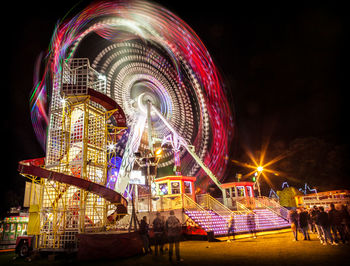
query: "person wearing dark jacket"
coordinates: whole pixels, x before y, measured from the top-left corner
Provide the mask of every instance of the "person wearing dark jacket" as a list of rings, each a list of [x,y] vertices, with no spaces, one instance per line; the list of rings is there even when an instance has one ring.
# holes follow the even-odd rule
[[[154,249],[156,257],[158,254],[158,248],[163,256],[163,241],[165,226],[164,221],[163,221],[159,212],[157,212],[156,215],[156,217],[153,222],[153,228],[155,245]]]
[[[288,214],[288,217],[291,225],[291,229],[293,233],[294,239],[294,241],[298,241],[298,232],[297,234],[298,228],[298,223],[299,225],[298,219],[299,221],[298,213],[294,210],[290,210]]]
[[[340,213],[341,212],[342,227],[344,232],[345,237],[345,241],[348,242],[349,242],[350,238],[350,215],[348,209],[346,205],[342,205],[341,209]]]
[[[152,253],[150,246],[149,239],[149,226],[147,222],[147,218],[148,217],[144,216],[140,223],[140,229],[139,233],[140,233],[143,243],[144,250],[144,254],[151,253]]]
[[[310,240],[310,238],[308,230],[308,212],[302,208],[300,209],[299,218],[299,227],[301,228],[304,238],[303,240]]]
[[[308,212],[308,221],[309,231],[312,233],[316,233],[315,225],[314,225],[312,217],[312,213],[313,209],[309,209]]]
[[[318,217],[320,212],[319,208],[316,205],[315,207],[314,205],[313,210],[311,213],[313,222],[315,226],[316,232],[321,243],[322,244],[324,243],[324,239],[322,231],[321,226],[319,223]]]
[[[170,215],[166,221],[166,229],[168,237],[169,245],[169,261],[172,261],[173,249],[175,245],[175,250],[176,260],[179,262],[183,260],[180,257],[180,249],[179,244],[181,235],[181,231],[182,229],[181,224],[179,220],[175,215],[174,211],[172,210],[171,209],[170,214]]]
[[[320,226],[321,230],[324,240],[322,244],[326,246],[328,242],[332,244],[333,244],[333,238],[330,232],[330,227],[328,215],[324,210],[324,209],[321,205],[319,208],[320,211],[317,217],[317,221]]]
[[[339,243],[338,234],[343,244],[345,243],[345,237],[342,225],[342,219],[340,211],[338,211],[335,207],[333,203],[331,203],[330,206],[331,209],[329,210],[328,214],[330,226],[332,232],[335,243]]]

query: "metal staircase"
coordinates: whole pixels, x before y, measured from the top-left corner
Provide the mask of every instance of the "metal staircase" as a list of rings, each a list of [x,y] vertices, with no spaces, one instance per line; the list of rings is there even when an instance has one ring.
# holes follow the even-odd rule
[[[184,209],[186,215],[191,219],[205,231],[208,232],[212,231],[215,236],[226,235],[228,231],[228,221],[232,215],[234,219],[234,223],[235,233],[241,233],[248,232],[252,230],[263,231],[289,227],[290,225],[287,220],[277,214],[277,212],[271,208],[266,207],[263,203],[259,202],[260,206],[253,211],[248,209],[243,204],[238,203],[240,211],[232,211],[208,194],[204,194],[198,199],[198,203],[194,202],[191,198],[186,199],[187,205]]]

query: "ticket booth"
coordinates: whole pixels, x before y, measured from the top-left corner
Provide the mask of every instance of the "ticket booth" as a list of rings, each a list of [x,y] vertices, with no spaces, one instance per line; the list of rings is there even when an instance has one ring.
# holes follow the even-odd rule
[[[182,194],[186,194],[189,197],[195,202],[195,195],[194,182],[196,181],[196,177],[188,176],[168,176],[155,179],[156,193],[156,197],[159,199],[156,206],[157,210],[165,210],[182,208],[183,204],[182,203]]]
[[[235,203],[237,200],[242,201],[242,200],[249,201],[250,198],[254,198],[254,182],[229,182],[231,183],[227,183],[221,184],[221,188],[222,188],[224,192],[223,195],[223,199],[224,205],[228,207],[229,208],[235,207]]]

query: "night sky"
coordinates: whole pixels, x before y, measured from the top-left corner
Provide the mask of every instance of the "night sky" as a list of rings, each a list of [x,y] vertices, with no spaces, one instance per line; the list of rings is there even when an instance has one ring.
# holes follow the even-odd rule
[[[345,44],[346,31],[345,25],[346,9],[338,3],[330,1],[326,4],[297,2],[293,1],[288,5],[256,4],[252,2],[242,4],[226,1],[157,1],[175,13],[194,29],[209,51],[224,78],[229,98],[235,118],[235,136],[232,146],[232,157],[239,156],[242,144],[259,148],[263,138],[267,133],[271,140],[287,143],[298,137],[319,137],[336,144],[348,147],[349,141],[347,102],[345,83],[346,68],[345,61]],[[73,1],[59,1],[60,5],[56,6],[43,1],[29,1],[19,4],[8,4],[4,10],[8,15],[3,20],[3,64],[9,72],[2,76],[5,81],[2,98],[3,131],[4,157],[2,176],[3,197],[1,211],[6,207],[6,193],[22,199],[24,178],[17,173],[17,163],[21,160],[45,156],[36,139],[30,122],[29,99],[33,84],[33,73],[35,61],[40,52],[46,50],[56,23],[59,19],[63,18],[73,5]],[[74,16],[91,1],[81,1],[73,12]]]

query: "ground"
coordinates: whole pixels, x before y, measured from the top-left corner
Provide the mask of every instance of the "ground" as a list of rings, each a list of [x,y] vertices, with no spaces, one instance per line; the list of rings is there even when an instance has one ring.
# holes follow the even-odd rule
[[[350,248],[349,244],[340,244],[336,246],[329,245],[325,246],[321,245],[316,236],[311,234],[311,241],[293,241],[292,232],[284,231],[276,234],[260,235],[256,238],[247,238],[237,239],[232,242],[228,242],[224,239],[220,242],[194,241],[183,241],[180,245],[180,254],[184,261],[177,263],[170,263],[166,255],[156,257],[151,255],[139,256],[121,260],[98,261],[86,262],[77,261],[73,258],[58,258],[54,261],[50,261],[46,258],[42,258],[27,262],[19,258],[14,259],[15,255],[13,252],[7,253],[0,253],[0,265],[95,265],[116,265],[120,266],[127,265],[169,265],[173,264],[180,265],[211,265],[215,266],[228,265],[304,265],[346,265],[350,260]]]

